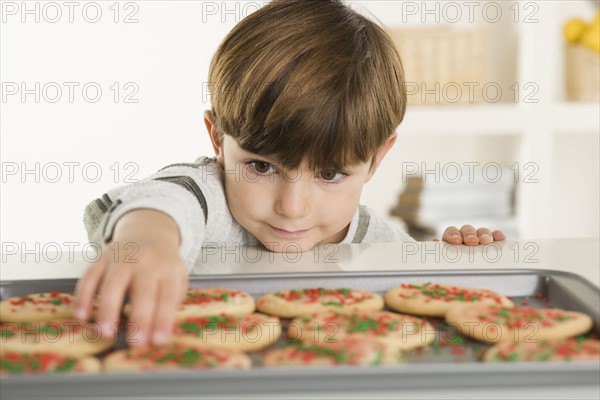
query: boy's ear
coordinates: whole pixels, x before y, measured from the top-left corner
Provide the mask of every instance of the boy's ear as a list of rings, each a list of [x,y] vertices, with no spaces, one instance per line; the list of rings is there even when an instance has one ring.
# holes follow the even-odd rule
[[[223,153],[222,144],[218,136],[218,133],[213,121],[212,114],[211,110],[207,110],[203,112],[204,116],[204,120],[213,148],[216,157],[219,162],[222,162],[223,157]]]
[[[367,179],[367,183],[371,179],[381,162],[385,156],[395,143],[397,139],[397,134],[394,134],[388,138],[385,144],[380,147],[376,154],[373,162],[370,168],[369,174]]]

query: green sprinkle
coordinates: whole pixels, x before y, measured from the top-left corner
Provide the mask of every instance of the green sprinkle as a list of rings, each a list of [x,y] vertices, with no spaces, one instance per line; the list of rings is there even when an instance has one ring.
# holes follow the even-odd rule
[[[185,322],[180,324],[180,326],[183,330],[184,332],[189,333],[193,333],[197,336],[201,336],[205,327],[197,325],[189,322]]]
[[[3,329],[1,333],[1,337],[10,337],[16,335],[17,332],[16,331],[12,331],[7,329]]]
[[[13,373],[22,373],[24,372],[24,368],[21,364],[13,363],[8,360],[1,360],[0,363],[0,370],[5,370],[9,371]]]
[[[333,301],[330,301],[322,303],[324,305],[328,305],[337,307],[341,307],[343,305],[339,302]]]
[[[376,330],[380,327],[379,326],[375,320],[371,318],[369,318],[361,321],[356,324],[349,329],[348,328],[348,332],[361,332],[368,331],[372,329]]]
[[[56,298],[54,299],[52,299],[51,302],[53,305],[60,305],[64,303],[60,300],[61,299]]]
[[[372,364],[373,365],[377,365],[381,364],[382,356],[382,351],[380,350],[379,349],[376,353],[376,357]]]
[[[32,359],[29,364],[31,369],[35,371],[39,370],[41,366],[41,365],[39,361],[40,360]]]
[[[162,364],[169,361],[173,360],[176,358],[176,354],[174,353],[169,353],[164,356],[156,360],[157,363]]]
[[[332,358],[341,364],[348,364],[348,358],[346,353],[344,349],[337,351],[336,350],[324,347],[320,347],[312,345],[306,345],[302,344],[295,347],[300,351],[307,351],[317,355],[321,357],[327,357]]]
[[[189,366],[195,364],[201,358],[201,354],[197,351],[191,349],[187,349],[183,351],[184,360],[181,360],[180,365],[185,366]]]
[[[76,364],[76,360],[72,359],[67,359],[63,364],[56,367],[55,370],[55,371],[60,372],[65,372],[73,370]]]
[[[541,361],[545,361],[549,360],[552,356],[552,352],[548,352],[548,353],[539,354],[536,358],[537,360]]]
[[[463,343],[463,339],[462,336],[457,335],[452,338],[447,340],[448,343],[457,344],[461,344]]]
[[[212,367],[217,367],[219,365],[218,361],[217,361],[213,359],[208,359],[210,360],[207,360],[208,365]]]

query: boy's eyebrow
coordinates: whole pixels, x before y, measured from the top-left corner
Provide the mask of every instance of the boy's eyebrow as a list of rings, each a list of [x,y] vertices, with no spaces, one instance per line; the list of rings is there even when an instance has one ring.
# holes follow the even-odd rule
[[[251,152],[239,147],[239,148],[242,153],[242,158],[253,158],[262,160],[265,162],[267,162],[275,167],[279,170],[287,170],[287,168],[283,167],[280,161],[270,156],[261,155]],[[362,163],[358,163],[353,165],[348,165],[340,167],[331,165],[332,166],[324,166],[318,169],[321,171],[324,170],[332,170],[348,172],[353,172],[355,168]]]
[[[245,150],[240,147],[240,149],[242,153],[242,157],[245,158],[254,158],[263,160],[277,167],[280,162],[279,162],[271,157],[257,154],[250,152]]]

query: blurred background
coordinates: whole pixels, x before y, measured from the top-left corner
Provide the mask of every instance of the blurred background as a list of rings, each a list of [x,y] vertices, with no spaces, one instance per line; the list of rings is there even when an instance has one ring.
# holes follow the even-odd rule
[[[596,1],[346,1],[352,8],[380,22],[393,38],[404,61],[410,102],[405,119],[398,129],[399,140],[363,193],[362,202],[421,240],[429,240],[446,226],[466,223],[504,230],[510,238],[599,237],[600,19]],[[146,1],[84,2],[1,1],[0,45],[2,190],[0,208],[2,252],[16,243],[21,251],[81,245],[87,242],[82,220],[84,206],[110,188],[136,181],[171,163],[192,161],[200,155],[212,155],[201,112],[210,107],[207,77],[210,60],[220,41],[235,24],[267,2],[235,1]]]

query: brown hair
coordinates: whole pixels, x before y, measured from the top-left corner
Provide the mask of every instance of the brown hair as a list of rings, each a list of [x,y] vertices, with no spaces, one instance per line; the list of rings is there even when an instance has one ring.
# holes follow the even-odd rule
[[[306,159],[311,170],[333,168],[342,170],[346,166],[369,161],[392,134],[403,119],[406,105],[406,93],[401,60],[388,34],[378,25],[336,0],[275,0],[247,17],[237,24],[220,45],[210,65],[209,80],[214,124],[220,135],[230,134],[244,150],[260,155],[274,157],[284,168],[295,169]]]

